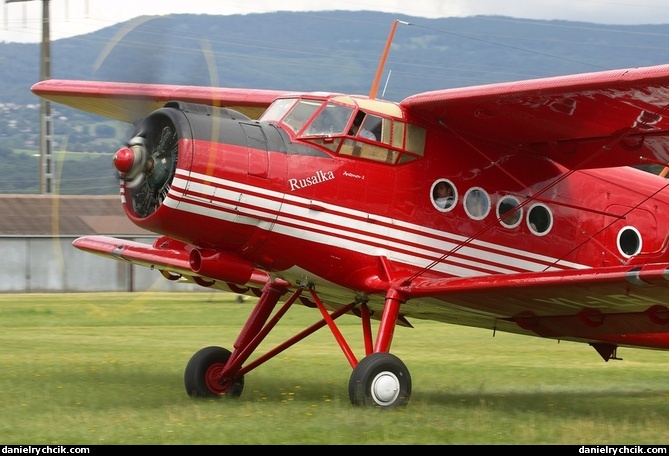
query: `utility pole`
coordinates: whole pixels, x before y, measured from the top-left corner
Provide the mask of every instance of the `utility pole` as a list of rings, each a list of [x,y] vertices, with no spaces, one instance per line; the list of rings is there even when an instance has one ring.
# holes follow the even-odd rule
[[[41,97],[40,106],[40,150],[39,173],[39,186],[38,190],[40,194],[53,194],[53,171],[52,148],[52,131],[51,102]],[[51,78],[50,24],[49,5],[49,0],[42,0],[42,36],[41,49],[40,80],[46,80]],[[5,0],[5,3],[25,2],[30,0]]]

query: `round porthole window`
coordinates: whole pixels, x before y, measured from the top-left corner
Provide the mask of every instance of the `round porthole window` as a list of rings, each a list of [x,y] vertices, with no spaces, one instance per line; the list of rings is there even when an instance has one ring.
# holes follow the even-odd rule
[[[486,191],[479,187],[473,187],[466,192],[463,199],[465,211],[469,217],[475,220],[480,220],[486,217],[490,210],[490,200]]]
[[[626,226],[619,231],[617,238],[617,242],[618,248],[622,255],[626,257],[630,257],[640,253],[642,246],[642,240],[639,231],[635,228],[630,226]]]
[[[539,203],[532,206],[528,209],[527,222],[528,226],[533,233],[541,236],[547,234],[552,227],[553,221],[553,217],[549,208],[543,204]]]
[[[431,196],[432,204],[439,210],[444,212],[449,211],[454,207],[457,199],[457,192],[455,187],[452,182],[446,179],[441,179],[434,182],[431,189]]]
[[[510,228],[517,227],[522,219],[522,209],[516,209],[519,204],[518,199],[512,196],[505,196],[499,202],[497,208],[497,214],[500,219],[503,226]]]

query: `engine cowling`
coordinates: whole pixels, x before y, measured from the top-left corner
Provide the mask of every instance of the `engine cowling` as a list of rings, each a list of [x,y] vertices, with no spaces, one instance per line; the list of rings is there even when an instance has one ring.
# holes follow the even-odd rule
[[[118,150],[114,155],[113,162],[123,183],[124,195],[134,217],[141,218],[147,217],[157,210],[170,188],[177,165],[179,154],[179,128],[174,118],[177,114],[175,110],[163,109],[153,113],[144,120],[126,146]]]
[[[170,190],[177,167],[188,170],[190,166],[192,143],[194,139],[206,139],[210,141],[222,141],[223,137],[211,138],[211,133],[220,129],[213,128],[214,122],[232,122],[236,127],[231,131],[240,131],[239,122],[252,120],[246,116],[233,110],[183,102],[168,102],[165,107],[153,112],[142,121],[127,144],[115,153],[113,163],[123,183],[124,196],[131,216],[137,219],[145,219],[157,211]]]

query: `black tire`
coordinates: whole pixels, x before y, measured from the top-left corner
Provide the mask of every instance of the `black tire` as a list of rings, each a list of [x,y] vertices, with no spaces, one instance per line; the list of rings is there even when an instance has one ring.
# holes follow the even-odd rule
[[[408,369],[400,359],[390,353],[374,353],[362,359],[354,369],[349,382],[349,395],[351,402],[354,406],[392,408],[407,406],[411,393],[411,379]]]
[[[224,396],[236,398],[240,396],[243,390],[244,379],[243,376],[232,378],[220,379],[220,374],[231,355],[230,351],[220,347],[210,346],[200,350],[193,355],[186,366],[184,377],[185,386],[187,393],[190,397],[217,398]]]

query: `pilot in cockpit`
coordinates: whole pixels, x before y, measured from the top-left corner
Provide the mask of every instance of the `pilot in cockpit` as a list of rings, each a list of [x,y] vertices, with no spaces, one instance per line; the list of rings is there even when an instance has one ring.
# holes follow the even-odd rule
[[[351,128],[349,134],[372,140],[377,140],[376,136],[370,131],[363,127],[362,126],[366,113],[360,110],[356,115]]]

